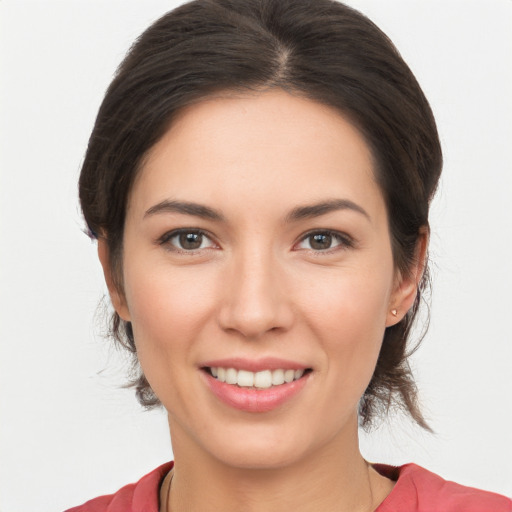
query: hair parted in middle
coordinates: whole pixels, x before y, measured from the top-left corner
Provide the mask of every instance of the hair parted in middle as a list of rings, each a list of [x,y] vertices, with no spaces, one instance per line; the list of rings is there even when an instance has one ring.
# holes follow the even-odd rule
[[[82,210],[90,231],[107,240],[114,284],[122,294],[123,230],[130,191],[147,153],[169,128],[176,116],[187,106],[220,93],[252,94],[273,88],[281,88],[290,93],[308,98],[336,109],[359,130],[373,153],[375,178],[381,189],[387,207],[395,267],[406,276],[414,261],[420,233],[429,229],[428,217],[429,205],[435,191],[442,167],[442,155],[434,117],[427,101],[413,74],[387,36],[373,22],[357,11],[334,0],[194,0],[179,7],[160,18],[139,37],[119,67],[100,108],[90,140],[80,176],[79,191]],[[398,324],[387,328],[374,375],[360,402],[360,420],[363,427],[369,427],[377,416],[383,416],[390,408],[398,407],[409,413],[418,424],[428,429],[417,403],[417,390],[408,362],[408,337],[429,277],[426,270],[420,285],[414,306]],[[133,381],[139,401],[147,408],[160,404],[138,365],[132,327],[114,312],[111,327],[112,335],[133,354],[137,374]]]

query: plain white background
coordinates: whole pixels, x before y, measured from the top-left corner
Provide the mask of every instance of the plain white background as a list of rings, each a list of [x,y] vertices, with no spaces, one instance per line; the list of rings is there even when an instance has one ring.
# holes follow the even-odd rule
[[[105,290],[94,246],[85,236],[76,197],[76,180],[98,106],[116,67],[134,38],[151,22],[178,3],[169,0],[79,1],[50,1],[0,0],[1,81],[0,85],[0,512],[62,510],[99,494],[112,492],[172,457],[164,412],[142,412],[131,391],[120,388],[124,381],[122,359],[102,337],[102,318],[94,313]],[[426,413],[437,435],[428,435],[397,418],[360,442],[368,460],[399,464],[413,460],[451,480],[512,495],[511,377],[512,373],[512,266],[512,155],[512,1],[352,0],[348,3],[366,13],[391,37],[418,78],[436,114],[445,155],[444,176],[433,207],[431,252],[434,283],[430,330],[413,361]]]

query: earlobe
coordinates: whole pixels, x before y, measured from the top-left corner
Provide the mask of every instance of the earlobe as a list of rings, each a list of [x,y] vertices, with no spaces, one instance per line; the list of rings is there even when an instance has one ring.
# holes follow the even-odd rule
[[[130,316],[124,295],[119,289],[113,278],[111,265],[110,264],[110,256],[107,242],[104,237],[98,237],[98,256],[102,266],[105,280],[113,307],[122,319],[126,321],[130,321]]]
[[[412,277],[404,278],[398,276],[391,302],[390,303],[391,305],[387,316],[386,327],[389,327],[398,323],[402,320],[414,303],[417,293],[418,284]]]
[[[397,272],[394,290],[391,297],[389,311],[387,316],[386,327],[389,327],[400,322],[414,304],[418,292],[418,288],[423,276],[425,269],[427,256],[428,238],[428,228],[421,228],[416,248],[415,260],[406,277],[401,272]]]

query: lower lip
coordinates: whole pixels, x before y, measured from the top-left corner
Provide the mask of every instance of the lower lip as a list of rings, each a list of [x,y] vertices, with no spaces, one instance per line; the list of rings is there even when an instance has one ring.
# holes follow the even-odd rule
[[[225,383],[220,381],[204,371],[202,371],[210,390],[224,403],[233,408],[248,412],[259,413],[272,411],[291,399],[304,388],[308,380],[310,374],[307,373],[297,380],[280,385],[264,389],[258,389],[242,387]]]

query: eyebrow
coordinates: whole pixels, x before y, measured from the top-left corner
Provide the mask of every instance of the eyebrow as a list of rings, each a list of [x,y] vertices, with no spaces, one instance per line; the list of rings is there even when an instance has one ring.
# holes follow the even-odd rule
[[[287,215],[286,220],[288,222],[292,222],[321,216],[339,210],[351,210],[363,215],[369,220],[371,220],[370,216],[362,207],[350,200],[344,199],[332,199],[330,200],[321,202],[311,205],[302,206],[295,208]]]
[[[216,221],[225,221],[224,216],[219,212],[209,207],[197,203],[171,200],[164,200],[148,209],[144,214],[144,218],[161,213],[177,213],[195,216],[205,219]]]
[[[361,214],[371,221],[369,214],[362,207],[350,200],[344,199],[332,199],[314,204],[296,207],[287,214],[285,221],[289,223],[321,216],[335,211],[344,210],[350,210]],[[218,211],[212,208],[193,202],[170,200],[164,200],[148,209],[144,214],[144,218],[154,215],[164,213],[176,213],[190,215],[209,220],[218,221],[225,221],[224,216]]]

